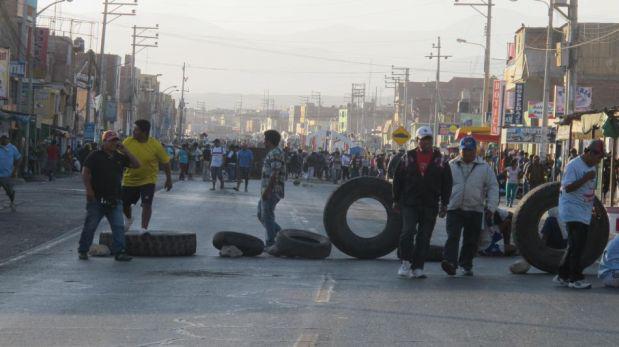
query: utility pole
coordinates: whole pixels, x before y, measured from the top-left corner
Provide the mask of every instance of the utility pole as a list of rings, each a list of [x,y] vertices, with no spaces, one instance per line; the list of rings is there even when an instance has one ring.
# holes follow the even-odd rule
[[[460,0],[455,0],[454,6],[469,6],[486,18],[485,32],[486,40],[484,58],[484,80],[481,110],[484,124],[486,120],[488,109],[488,105],[490,98],[490,65],[491,45],[492,23],[492,14],[493,0],[483,0],[479,3],[461,3]],[[486,7],[486,13],[481,11],[476,7]]]
[[[136,54],[149,47],[158,48],[158,42],[156,41],[152,44],[152,40],[157,40],[159,35],[158,33],[154,33],[154,35],[147,35],[147,32],[160,29],[157,23],[155,27],[143,27],[133,26],[132,43],[131,79],[130,114],[123,127],[123,132],[127,133],[134,121],[136,112],[135,99],[137,95],[135,66]],[[140,47],[140,48],[136,53],[136,47]],[[149,43],[145,41],[150,40]]]
[[[546,156],[548,151],[547,144],[548,111],[549,112],[548,108],[550,89],[550,84],[551,52],[553,40],[552,39],[554,29],[553,27],[554,5],[554,0],[549,0],[548,13],[548,24],[546,41],[545,62],[543,89],[543,104],[542,121],[540,150],[539,151],[542,161],[546,161]]]
[[[186,65],[187,64],[183,63],[182,72],[181,94],[181,98],[179,104],[179,127],[178,138],[179,142],[181,142],[183,137],[183,128],[185,103],[184,99],[185,87],[185,83],[187,79],[185,75],[186,69]]]
[[[439,146],[438,125],[438,121],[440,110],[440,73],[440,64],[441,58],[448,59],[452,55],[441,55],[441,39],[439,35],[437,42],[437,44],[433,44],[433,48],[437,50],[437,55],[434,55],[432,51],[429,56],[425,56],[430,59],[437,58],[436,78],[435,95],[435,107],[433,127],[433,132],[436,145]]]
[[[410,68],[406,67],[397,67],[392,65],[392,78],[397,77],[398,85],[399,86],[400,77],[404,77],[403,88],[404,93],[403,97],[402,116],[402,125],[408,129],[408,124],[407,120],[408,120],[408,88],[410,72]],[[399,91],[398,94],[399,97]]]
[[[124,3],[119,0],[104,0],[104,5],[101,40],[99,68],[99,93],[101,101],[101,108],[99,112],[104,120],[105,118],[106,103],[105,76],[105,56],[104,58],[105,48],[106,32],[107,24],[122,16],[135,16],[135,8],[129,12],[116,12],[124,6],[137,6],[137,0],[133,0],[133,3]],[[97,126],[101,121],[95,113],[95,122]],[[108,15],[115,16],[108,21]],[[109,9],[110,4],[114,8]]]
[[[575,112],[575,104],[577,89],[577,60],[576,62],[577,55],[575,50],[570,48],[572,46],[577,42],[578,36],[578,0],[570,0],[568,9],[569,25],[569,37],[567,43],[568,64],[565,79],[565,114],[567,115]]]

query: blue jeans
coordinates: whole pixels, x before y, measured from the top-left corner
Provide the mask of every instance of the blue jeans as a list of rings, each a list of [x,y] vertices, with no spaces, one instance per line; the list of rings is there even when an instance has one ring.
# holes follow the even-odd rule
[[[512,206],[517,194],[518,184],[519,183],[506,183],[506,202],[509,207],[511,207]]]
[[[267,247],[272,246],[275,242],[275,238],[277,234],[282,228],[276,223],[274,214],[275,208],[280,199],[273,194],[266,200],[260,199],[257,210],[257,216],[259,220],[264,227],[266,231],[266,241],[265,243]]]
[[[106,208],[99,201],[88,202],[86,207],[87,213],[80,239],[78,251],[81,252],[87,252],[92,244],[95,232],[102,218],[106,217],[112,230],[113,242],[111,250],[112,253],[117,253],[125,249],[124,231],[123,208],[122,200],[118,200],[116,208]]]

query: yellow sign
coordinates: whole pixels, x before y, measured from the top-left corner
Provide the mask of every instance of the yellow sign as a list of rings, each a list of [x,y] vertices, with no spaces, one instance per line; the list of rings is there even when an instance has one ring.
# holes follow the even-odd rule
[[[411,135],[404,127],[400,126],[399,128],[395,130],[392,134],[392,137],[393,141],[400,145],[402,145],[409,141],[411,139]]]

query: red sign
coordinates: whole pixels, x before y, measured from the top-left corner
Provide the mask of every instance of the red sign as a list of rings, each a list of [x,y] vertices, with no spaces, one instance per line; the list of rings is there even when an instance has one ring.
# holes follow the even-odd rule
[[[491,135],[500,135],[500,122],[502,105],[503,93],[502,94],[503,81],[495,80],[493,86],[492,112],[491,129]]]
[[[48,43],[50,30],[47,28],[36,28],[35,32],[34,45],[34,71],[37,78],[41,78],[45,77],[45,73],[47,68],[47,59]]]

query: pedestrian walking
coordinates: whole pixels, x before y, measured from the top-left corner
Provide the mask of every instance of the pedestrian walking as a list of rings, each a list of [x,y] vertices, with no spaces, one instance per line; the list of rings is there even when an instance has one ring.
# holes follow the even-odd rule
[[[224,158],[225,152],[223,148],[219,139],[215,139],[213,143],[214,146],[211,150],[211,169],[212,186],[211,191],[215,190],[217,179],[219,179],[220,183],[220,189],[223,190],[224,188],[224,182],[223,178],[222,169],[224,165]]]
[[[193,175],[195,171],[196,165],[196,159],[194,155],[194,149],[192,144],[191,147],[188,143],[186,149],[188,156],[188,161],[187,172],[186,170],[188,180],[193,180]]]
[[[194,161],[194,167],[192,171],[190,171],[191,175],[192,175],[191,179],[193,179],[193,176],[197,176],[198,175],[203,171],[203,167],[202,152],[199,147],[198,143],[194,143],[193,146],[192,150]]]
[[[10,201],[10,207],[13,212],[16,212],[15,197],[15,192],[12,178],[17,177],[17,173],[22,157],[18,150],[14,145],[10,143],[8,133],[0,133],[0,186],[4,189]]]
[[[189,159],[189,152],[188,145],[185,143],[178,152],[178,158],[180,169],[179,175],[179,179],[180,181],[184,181],[186,176],[188,175]]]
[[[542,163],[541,165],[540,157],[536,154],[532,159],[527,165],[524,171],[524,177],[528,183],[529,189],[533,189],[538,186],[546,182],[546,169]]]
[[[342,181],[346,181],[350,179],[350,168],[352,160],[349,154],[345,153],[343,153],[341,158],[342,162]]]
[[[207,144],[202,151],[203,170],[202,173],[203,181],[205,182],[211,179],[211,158],[212,160],[211,152],[211,148],[209,144]]]
[[[417,129],[416,136],[419,145],[402,157],[395,171],[393,183],[393,193],[394,209],[401,212],[403,224],[398,247],[398,257],[401,261],[401,265],[398,271],[400,277],[427,278],[423,270],[437,216],[444,218],[450,198],[452,186],[451,169],[444,163],[440,149],[432,147],[433,141],[433,134],[431,129],[425,125]]]
[[[513,203],[516,197],[519,185],[521,175],[522,175],[517,159],[512,159],[510,166],[506,170],[506,175],[507,179],[506,184],[506,203],[508,207],[513,207]]]
[[[92,244],[95,232],[102,218],[106,217],[110,225],[112,232],[113,239],[111,251],[117,261],[128,261],[133,259],[126,254],[123,219],[123,207],[121,183],[124,169],[128,167],[134,170],[140,168],[140,161],[121,144],[118,136],[114,131],[108,130],[102,134],[102,149],[94,151],[86,158],[82,174],[83,181],[86,191],[86,206],[87,214],[80,237],[78,251],[79,259],[88,260],[88,252]]]
[[[336,151],[333,156],[332,158],[332,162],[333,180],[334,184],[338,184],[341,177],[342,171],[342,158],[339,152],[340,151]]]
[[[448,236],[444,249],[444,259],[441,264],[443,270],[450,276],[456,275],[457,267],[461,267],[465,276],[473,276],[473,260],[477,252],[479,238],[482,227],[483,213],[493,214],[498,207],[499,191],[498,183],[492,168],[482,159],[476,155],[477,151],[477,142],[471,135],[462,139],[460,143],[460,156],[453,160],[449,164],[452,173],[453,183],[450,200],[447,210],[446,228]],[[460,238],[464,239],[459,252]]]
[[[248,193],[248,184],[252,166],[253,164],[253,152],[247,148],[247,144],[243,144],[240,150],[237,155],[238,159],[239,171],[239,176],[237,181],[237,185],[235,189],[237,191],[240,189],[241,181],[244,180],[244,191]]]
[[[594,208],[596,181],[596,167],[604,157],[604,143],[600,140],[593,140],[585,150],[583,154],[573,159],[566,165],[564,174],[561,183],[561,189],[559,199],[559,219],[567,224],[568,240],[568,246],[567,251],[559,267],[558,272],[553,281],[558,284],[576,289],[586,289],[591,288],[591,284],[584,278],[581,258],[584,251],[592,218],[596,218]]]
[[[278,147],[282,136],[275,130],[268,130],[264,132],[264,140],[265,146],[268,152],[265,157],[262,168],[261,183],[261,197],[258,206],[258,210],[257,217],[266,230],[265,244],[266,246],[265,251],[272,255],[278,255],[278,250],[274,244],[276,235],[282,229],[275,220],[275,216],[274,211],[279,201],[284,198],[285,182],[285,160],[283,151]]]
[[[54,139],[47,148],[47,166],[46,170],[48,177],[48,181],[52,181],[56,172],[58,166],[58,162],[60,159],[60,149]]]
[[[236,146],[231,144],[230,148],[226,154],[225,160],[225,164],[228,180],[229,181],[236,182],[237,161]]]
[[[149,136],[151,125],[148,120],[141,119],[136,121],[132,136],[124,140],[123,144],[128,150],[132,154],[140,161],[140,168],[128,168],[124,174],[122,184],[122,191],[123,209],[125,217],[125,231],[129,230],[133,222],[132,213],[132,205],[140,201],[142,209],[140,233],[146,233],[148,229],[149,224],[152,214],[152,204],[154,196],[156,183],[158,179],[159,165],[163,166],[165,172],[166,178],[164,186],[167,191],[171,190],[173,185],[172,181],[170,161],[166,152],[160,142]]]

